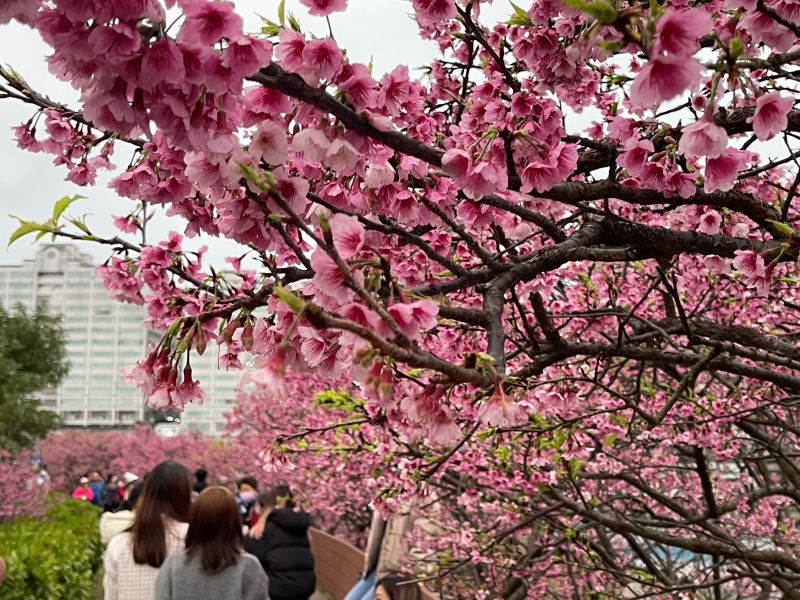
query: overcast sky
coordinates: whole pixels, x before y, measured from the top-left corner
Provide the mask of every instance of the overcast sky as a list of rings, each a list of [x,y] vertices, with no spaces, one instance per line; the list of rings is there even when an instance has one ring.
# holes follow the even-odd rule
[[[88,222],[97,235],[112,236],[117,233],[111,224],[111,215],[127,214],[134,206],[131,200],[117,197],[107,186],[109,176],[101,176],[94,187],[82,188],[64,180],[66,169],[52,166],[52,156],[19,150],[16,146],[9,128],[27,120],[35,112],[31,108],[11,100],[1,100],[0,105],[0,263],[11,263],[32,256],[35,251],[30,239],[23,238],[7,249],[7,241],[16,224],[8,213],[34,220],[45,220],[55,200],[65,195],[81,193],[89,198],[71,206],[71,214],[89,214]],[[349,11],[332,15],[333,31],[340,46],[346,49],[351,61],[368,63],[372,58],[376,79],[399,64],[405,64],[412,68],[427,64],[436,54],[435,45],[418,37],[415,24],[409,16],[411,3],[407,0],[349,0]],[[13,23],[0,27],[0,62],[12,66],[36,89],[60,101],[75,105],[79,94],[67,84],[57,80],[48,72],[44,57],[51,52],[34,31]],[[244,17],[247,31],[255,31],[260,25],[259,14],[276,21],[278,0],[237,0],[237,11]],[[209,258],[216,264],[222,263],[222,257],[236,253],[240,247],[224,239],[206,238],[186,243],[189,249],[204,243],[210,247]],[[304,30],[322,34],[328,29],[323,19],[309,16],[298,0],[287,0],[286,7],[298,17]],[[507,1],[496,0],[494,4],[483,9],[483,22],[490,23],[506,19],[510,11]],[[150,239],[160,238],[171,229],[182,231],[181,221],[161,216],[149,231]],[[108,257],[108,250],[92,243],[84,246],[99,262]],[[119,166],[127,164],[127,150],[119,144],[114,162]]]

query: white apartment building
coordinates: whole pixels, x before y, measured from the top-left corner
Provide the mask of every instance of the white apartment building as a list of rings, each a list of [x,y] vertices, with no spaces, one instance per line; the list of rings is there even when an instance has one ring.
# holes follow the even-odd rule
[[[47,300],[51,312],[62,315],[62,325],[66,333],[70,371],[60,387],[40,393],[43,407],[59,414],[64,426],[118,427],[146,421],[152,422],[155,416],[144,404],[141,393],[134,385],[125,381],[119,372],[121,368],[132,365],[145,356],[148,341],[159,335],[141,325],[146,313],[144,307],[115,301],[106,292],[101,278],[95,274],[95,264],[92,258],[70,244],[40,245],[34,257],[15,265],[0,265],[0,302],[9,311],[19,302],[31,310],[41,298]],[[230,409],[235,398],[240,372],[218,370],[216,348],[210,343],[203,357],[192,355],[192,365],[195,377],[200,379],[209,399],[201,406],[189,405],[180,417],[180,424],[172,423],[166,428],[166,433],[179,429],[190,429],[213,435],[223,432],[225,420],[223,414]]]

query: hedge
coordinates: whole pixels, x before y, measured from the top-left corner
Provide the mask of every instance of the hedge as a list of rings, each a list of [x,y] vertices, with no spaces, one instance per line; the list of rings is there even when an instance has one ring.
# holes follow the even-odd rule
[[[6,560],[8,567],[7,579],[0,587],[0,600],[91,600],[94,576],[102,564],[103,547],[99,538],[98,519],[98,508],[84,501],[68,499],[52,506],[41,519],[25,517],[0,525],[0,555]]]

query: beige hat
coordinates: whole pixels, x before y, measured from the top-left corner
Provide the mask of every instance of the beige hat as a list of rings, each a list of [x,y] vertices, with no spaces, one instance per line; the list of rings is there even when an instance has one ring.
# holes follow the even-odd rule
[[[131,472],[125,472],[122,477],[122,479],[124,482],[126,486],[131,484],[138,480],[139,478],[138,476]]]
[[[86,477],[81,477],[79,481],[80,481],[81,484],[87,484],[89,483],[89,479]]]

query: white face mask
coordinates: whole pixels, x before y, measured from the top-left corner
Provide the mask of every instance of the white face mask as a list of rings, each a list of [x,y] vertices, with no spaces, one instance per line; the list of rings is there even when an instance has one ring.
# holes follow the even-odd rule
[[[249,503],[256,499],[256,492],[246,491],[240,493],[240,497],[245,503]]]

